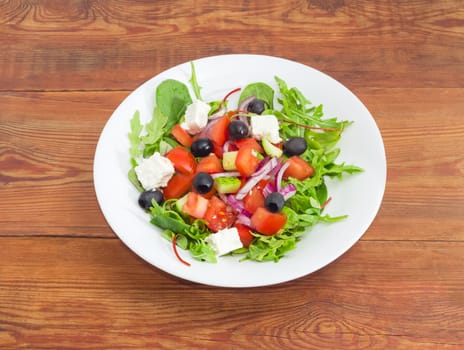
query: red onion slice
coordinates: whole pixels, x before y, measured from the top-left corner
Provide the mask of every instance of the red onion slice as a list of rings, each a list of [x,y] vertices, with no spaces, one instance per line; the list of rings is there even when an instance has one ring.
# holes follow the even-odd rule
[[[271,193],[276,192],[275,186],[271,183],[270,182],[266,184],[266,185],[263,189],[263,193],[264,197],[266,197]]]
[[[251,219],[252,218],[245,216],[247,215],[239,214],[236,219],[236,223],[239,223],[244,225],[250,227],[252,226]]]
[[[275,186],[278,192],[281,188],[281,184],[283,176],[283,175],[286,169],[290,166],[290,162],[287,161],[282,165],[277,173],[275,181]]]
[[[249,104],[252,101],[257,98],[255,96],[251,96],[242,101],[242,103],[238,106],[238,110],[245,111],[246,111]]]
[[[241,188],[238,193],[237,191],[236,198],[240,200],[244,198],[249,191],[261,180],[274,168],[277,164],[278,163],[276,158],[271,158],[267,163],[262,166],[262,168],[252,175],[242,188]]]
[[[280,189],[279,192],[279,193],[283,195],[284,199],[287,200],[293,196],[296,192],[296,188],[294,184],[288,184]]]
[[[231,171],[229,172],[223,172],[210,174],[213,179],[221,177],[239,177],[240,175],[240,173],[238,172]]]

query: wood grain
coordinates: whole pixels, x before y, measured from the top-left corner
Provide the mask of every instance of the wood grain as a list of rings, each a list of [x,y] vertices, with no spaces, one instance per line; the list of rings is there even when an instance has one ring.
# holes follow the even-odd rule
[[[45,0],[0,2],[0,349],[292,349],[464,349],[464,341],[464,59],[464,5],[461,0],[367,1],[335,0],[217,1]],[[99,134],[114,109],[136,87],[158,73],[177,64],[197,58],[228,53],[252,53],[279,56],[306,64],[329,74],[351,89],[371,111],[383,135],[387,155],[388,177],[384,200],[376,219],[361,240],[334,263],[309,276],[280,285],[246,289],[213,288],[180,280],[145,263],[118,240],[106,223],[95,199],[92,175],[93,157]]]
[[[352,87],[437,87],[460,87],[464,79],[462,50],[455,50],[464,46],[464,10],[459,1],[438,1],[423,0],[406,2],[398,0],[378,3],[369,1],[234,1],[197,1],[193,3],[167,0],[155,2],[107,1],[82,1],[69,2],[49,1],[24,2],[8,1],[0,5],[0,90],[132,90],[142,82],[163,70],[180,63],[204,56],[232,53],[255,53],[281,56],[307,64],[328,73]]]
[[[150,347],[169,349],[177,347],[196,349],[237,348],[295,349],[302,348],[334,348],[379,349],[405,347],[412,349],[458,348],[464,346],[464,282],[461,277],[464,266],[462,242],[451,247],[445,243],[417,242],[362,242],[332,265],[311,276],[281,285],[244,290],[220,289],[183,282],[167,275],[141,261],[118,241],[105,239],[2,238],[2,247],[5,253],[0,256],[0,300],[8,301],[0,304],[0,342],[16,348],[54,349],[59,348],[102,349],[132,349]]]

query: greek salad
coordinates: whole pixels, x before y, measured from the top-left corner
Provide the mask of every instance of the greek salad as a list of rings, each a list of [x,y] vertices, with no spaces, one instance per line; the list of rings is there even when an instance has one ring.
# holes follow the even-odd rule
[[[319,222],[327,223],[343,220],[346,216],[331,216],[323,212],[331,200],[325,181],[326,177],[342,179],[344,175],[362,172],[361,167],[336,162],[340,150],[337,145],[343,131],[352,122],[333,118],[323,118],[323,105],[313,105],[296,87],[289,87],[283,79],[275,77],[276,91],[266,82],[257,82],[226,92],[221,100],[205,101],[202,97],[193,62],[189,86],[177,80],[167,78],[157,86],[153,116],[148,123],[142,125],[139,110],[131,117],[129,134],[131,162],[128,178],[140,192],[138,199],[139,206],[150,214],[152,224],[162,229],[162,236],[171,242],[174,253],[181,263],[189,265],[178,248],[188,251],[194,259],[215,263],[220,256],[237,254],[254,261],[278,261],[294,248],[305,232]],[[230,97],[235,93],[238,97],[238,103],[231,106]]]

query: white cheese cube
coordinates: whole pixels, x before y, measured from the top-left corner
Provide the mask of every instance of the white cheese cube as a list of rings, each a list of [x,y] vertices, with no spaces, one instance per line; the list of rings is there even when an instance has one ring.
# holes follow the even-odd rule
[[[264,137],[265,138],[272,143],[278,143],[282,141],[279,134],[279,124],[277,118],[273,115],[255,115],[251,117],[251,129],[252,135],[256,138],[260,140]]]
[[[208,114],[211,108],[210,105],[200,100],[196,100],[186,108],[185,119],[181,126],[186,131],[191,134],[195,134],[201,131],[206,125],[208,121]]]
[[[243,246],[237,229],[234,226],[233,228],[221,230],[217,232],[210,235],[205,239],[208,244],[210,244],[218,256],[220,256],[228,253]]]
[[[171,162],[168,158],[161,156],[159,152],[155,152],[151,157],[143,159],[140,164],[135,167],[135,171],[139,181],[142,185],[145,190],[152,190],[157,188],[166,186],[168,182],[171,178],[175,171],[173,166]]]

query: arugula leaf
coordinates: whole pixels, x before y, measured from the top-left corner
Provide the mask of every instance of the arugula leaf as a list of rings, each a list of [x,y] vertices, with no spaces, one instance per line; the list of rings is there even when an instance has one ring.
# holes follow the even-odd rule
[[[173,79],[167,79],[159,84],[156,90],[156,104],[162,114],[168,118],[166,125],[166,130],[169,131],[174,125],[178,123],[185,111],[187,106],[192,103],[192,101],[187,86],[181,82]]]
[[[210,106],[211,107],[209,112],[208,115],[209,116],[210,116],[219,111],[220,109],[224,104],[225,103],[221,100],[216,100],[218,101],[213,101],[208,103]],[[225,105],[227,102],[226,100]]]
[[[203,241],[196,241],[191,244],[189,248],[193,258],[198,259],[196,260],[204,261],[212,263],[216,263],[217,261],[216,255],[214,249],[205,242]]]
[[[274,90],[270,86],[266,84],[261,82],[256,82],[258,83],[253,83],[246,86],[243,90],[239,98],[239,104],[249,97],[254,96],[264,101],[267,105],[267,109],[272,109],[274,100]]]
[[[195,95],[197,99],[202,100],[200,92],[201,88],[198,83],[197,81],[195,69],[193,62],[190,62],[191,66],[191,76],[190,80],[189,80],[191,84]]]
[[[158,107],[154,107],[153,114],[151,121],[145,125],[145,127],[147,134],[142,137],[142,141],[147,145],[156,143],[166,131],[165,128],[168,118],[162,113]]]
[[[297,239],[295,236],[283,234],[279,234],[277,235],[269,236],[265,236],[259,235],[259,238],[252,243],[249,247],[249,252],[247,258],[257,261],[272,261],[277,262],[288,252],[292,250],[296,247],[296,243]]]
[[[189,250],[193,258],[203,261],[212,262],[216,262],[216,256],[214,250],[206,243],[205,238],[211,233],[207,228],[203,220],[195,220],[190,224],[189,218],[185,219],[182,214],[176,211],[175,200],[169,200],[160,205],[153,201],[151,209],[152,216],[150,222],[156,226],[164,229],[163,236],[167,239],[172,240],[173,235],[178,234],[178,245],[180,248]]]
[[[135,171],[134,167],[133,167],[129,170],[128,175],[128,177],[130,181],[136,188],[139,192],[143,192],[144,190],[144,189],[139,180]]]
[[[343,173],[352,174],[363,172],[363,169],[357,166],[353,165],[345,165],[345,163],[338,164],[330,163],[325,168],[323,175],[325,175],[331,177],[331,178],[336,177],[340,179],[342,178]]]
[[[130,121],[130,132],[128,136],[130,143],[130,149],[129,149],[132,159],[134,160],[139,157],[142,153],[142,149],[140,147],[142,141],[140,135],[143,129],[143,126],[140,121],[140,113],[137,109]]]

